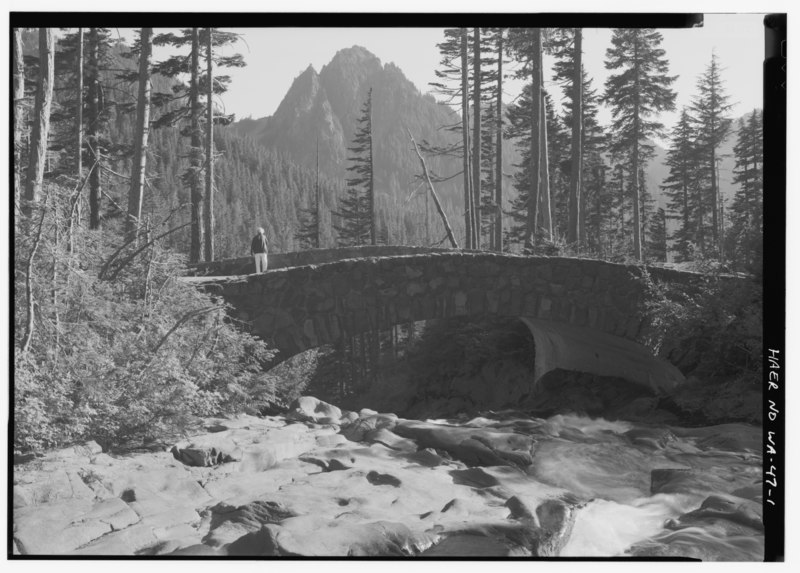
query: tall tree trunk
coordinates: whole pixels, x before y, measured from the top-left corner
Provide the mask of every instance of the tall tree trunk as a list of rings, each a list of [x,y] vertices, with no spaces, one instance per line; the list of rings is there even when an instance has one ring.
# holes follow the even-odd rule
[[[41,201],[43,180],[45,168],[48,145],[50,122],[50,113],[53,95],[54,67],[54,53],[52,28],[39,28],[39,59],[40,63],[34,112],[34,121],[31,139],[30,154],[25,191],[25,200],[36,202]]]
[[[551,197],[549,162],[547,114],[547,108],[544,90],[542,90],[540,120],[540,176],[540,210],[543,228],[547,234],[548,240],[553,241],[553,235]],[[540,76],[543,86],[543,76],[541,73]]]
[[[704,192],[699,186],[696,193],[697,197],[697,206],[696,210],[697,216],[696,227],[697,225],[696,234],[696,240],[701,253],[705,254],[705,234],[704,223],[705,219],[704,215],[704,203],[703,196]]]
[[[425,246],[431,246],[430,229],[430,223],[429,194],[425,193]]]
[[[207,28],[206,51],[207,83],[206,90],[206,112],[205,157],[206,161],[205,170],[205,215],[204,222],[205,230],[204,253],[206,261],[214,261],[214,204],[213,199],[214,167],[213,114],[213,28]]]
[[[23,132],[25,123],[24,116],[25,112],[24,69],[22,41],[22,28],[14,28],[14,70],[13,74],[14,100],[14,209],[15,230],[19,222],[19,211],[22,194],[22,166]]]
[[[572,244],[583,240],[580,232],[581,208],[581,203],[582,127],[583,120],[582,99],[582,31],[579,27],[574,32],[574,43],[573,58],[574,62],[573,91],[572,99],[573,107],[571,148],[572,146],[569,209],[568,242]]]
[[[540,28],[534,28],[531,49],[532,85],[531,100],[532,104],[531,123],[531,167],[530,171],[531,187],[528,198],[528,208],[526,225],[525,246],[529,248],[535,245],[538,220],[538,212],[540,179],[541,131],[541,95],[542,41]]]
[[[497,119],[496,134],[495,171],[495,203],[494,246],[496,251],[503,252],[503,177],[502,168],[503,112],[502,108],[503,96],[503,37],[504,31],[501,27],[498,32],[497,56],[498,56],[497,98],[496,121]]]
[[[202,168],[202,142],[200,122],[201,111],[199,78],[200,74],[199,65],[199,58],[200,44],[198,28],[192,28],[192,41],[189,98],[190,96],[190,130],[191,140],[190,163],[191,175],[190,179],[191,215],[190,262],[199,262],[202,256],[204,241],[204,208],[203,193],[200,186],[200,172]]]
[[[75,152],[76,158],[76,174],[78,187],[83,184],[83,135],[84,127],[83,123],[84,99],[84,32],[83,28],[78,28],[77,47],[76,76],[77,81],[76,98],[76,148]],[[76,223],[80,223],[82,211],[82,202],[79,195],[75,198],[74,207],[74,212],[70,213],[69,228],[69,238],[68,240],[70,252],[74,251],[74,227]]]
[[[468,32],[467,28],[461,28],[461,59],[462,129],[463,159],[464,199],[465,227],[465,249],[473,249],[472,208],[472,197],[471,184],[469,132],[469,105]]]
[[[641,240],[642,244],[643,254],[647,254],[648,234],[648,226],[649,216],[647,209],[645,193],[646,189],[645,187],[646,179],[644,169],[640,165],[638,179],[640,187],[639,193],[640,201]]]
[[[683,230],[684,236],[688,235],[690,228],[689,194],[689,186],[687,174],[686,160],[682,157],[681,162],[682,186],[682,207],[683,211],[682,216]]]
[[[373,144],[372,101],[372,89],[370,87],[368,99],[368,117],[369,139],[369,185],[370,221],[370,239],[371,245],[377,245],[377,220],[374,181]]]
[[[481,244],[481,219],[480,215],[481,195],[481,68],[481,43],[480,28],[476,27],[473,31],[473,104],[472,170],[473,214],[474,242],[473,248],[480,250]]]
[[[710,149],[711,188],[712,206],[712,243],[720,253],[721,249],[721,243],[719,235],[719,227],[720,223],[718,215],[719,213],[719,194],[717,178],[716,150],[712,142]]]
[[[594,184],[595,191],[594,195],[595,199],[594,205],[597,216],[596,235],[596,241],[598,252],[599,250],[602,256],[602,246],[603,222],[602,197],[604,189],[604,185],[601,181],[601,175],[603,172],[603,167],[595,167],[593,170],[595,186]]]
[[[152,49],[151,43],[153,28],[142,28],[140,35],[139,78],[137,105],[136,127],[130,186],[128,198],[128,216],[126,226],[129,238],[133,238],[141,224],[141,213],[144,190],[149,129],[150,103],[151,86],[150,81],[150,64]]]
[[[632,170],[631,175],[632,179],[633,221],[633,231],[634,253],[636,260],[641,261],[642,255],[640,213],[639,170],[639,140],[640,136],[639,97],[639,80],[640,64],[638,56],[638,36],[634,43],[634,108],[633,112],[634,116],[634,125],[632,157]]]
[[[316,248],[321,248],[321,235],[322,231],[321,220],[321,199],[320,182],[319,159],[319,137],[317,137],[316,148],[316,177],[315,200],[316,211],[315,215],[316,225],[316,233],[315,244]]]
[[[639,179],[639,144],[638,139],[634,141],[632,158],[633,166],[631,175],[632,179],[633,223],[633,237],[634,257],[641,262],[642,258],[641,231],[641,217]]]
[[[721,254],[721,242],[719,236],[719,221],[718,217],[719,203],[719,194],[716,170],[716,151],[714,139],[717,127],[714,114],[710,117],[711,124],[710,157],[711,183],[712,211],[712,243],[718,250]],[[716,84],[712,82],[711,87],[710,102],[716,102]],[[712,56],[712,71],[715,67],[715,62]]]
[[[620,163],[617,166],[619,173],[619,199],[620,203],[619,214],[619,231],[620,235],[624,236],[625,232],[624,224],[625,226],[625,191],[624,168]]]
[[[101,151],[99,147],[99,127],[101,112],[101,91],[99,71],[100,47],[100,38],[97,28],[91,28],[89,34],[88,97],[89,97],[86,135],[93,162],[97,165],[89,174],[90,193],[89,198],[89,225],[91,229],[98,229],[100,225],[101,194],[101,174],[100,163]]]

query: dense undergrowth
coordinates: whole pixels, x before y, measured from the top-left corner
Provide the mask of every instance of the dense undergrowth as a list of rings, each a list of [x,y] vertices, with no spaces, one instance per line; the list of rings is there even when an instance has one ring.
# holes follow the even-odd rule
[[[760,423],[762,418],[761,388],[763,360],[763,291],[760,265],[752,268],[749,276],[734,278],[720,272],[719,266],[712,263],[700,263],[696,269],[702,273],[702,279],[692,286],[656,281],[647,271],[641,274],[646,291],[645,314],[651,324],[648,344],[655,353],[663,355],[680,368],[687,377],[687,382],[676,390],[672,398],[677,407],[700,422],[704,420],[719,421],[733,420]]]
[[[149,441],[159,441],[188,429],[199,416],[256,410],[273,401],[284,400],[298,391],[291,382],[264,372],[262,366],[274,352],[229,317],[223,302],[178,281],[185,259],[148,241],[164,230],[156,227],[129,244],[111,220],[102,231],[72,230],[72,239],[55,196],[43,206],[38,205],[30,216],[21,219],[15,242],[14,451],[21,452],[59,446],[93,438],[105,448],[136,446]]]

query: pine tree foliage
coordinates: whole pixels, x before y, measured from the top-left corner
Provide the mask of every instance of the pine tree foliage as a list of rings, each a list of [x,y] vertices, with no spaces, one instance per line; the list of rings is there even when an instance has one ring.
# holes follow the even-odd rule
[[[668,254],[666,215],[666,211],[662,208],[658,208],[650,219],[649,223],[647,240],[648,250],[648,260],[655,262],[666,262]]]
[[[711,232],[709,249],[715,254],[721,254],[721,240],[723,220],[721,198],[719,189],[718,164],[718,149],[730,132],[731,120],[727,115],[731,108],[730,98],[725,92],[724,82],[721,75],[722,69],[716,56],[712,53],[711,61],[697,82],[697,94],[693,99],[691,110],[694,117],[698,152],[701,158],[698,165],[705,197],[703,201],[711,222]]]
[[[606,203],[604,184],[604,155],[607,145],[607,137],[597,118],[599,108],[600,98],[592,84],[592,80],[582,64],[581,108],[582,112],[581,139],[581,153],[582,161],[580,210],[584,234],[583,241],[590,252],[599,252],[602,241],[600,231],[603,212],[601,210]],[[549,45],[555,58],[553,69],[553,81],[560,85],[563,96],[563,122],[568,129],[573,125],[575,63],[574,52],[575,29],[556,29],[551,32]],[[571,178],[571,166],[567,174]],[[570,155],[572,145],[570,140]]]
[[[632,193],[637,194],[639,190],[638,178],[640,170],[653,155],[653,147],[647,138],[663,134],[663,125],[657,118],[658,112],[674,109],[675,93],[670,87],[677,77],[668,75],[669,65],[664,50],[660,47],[663,37],[656,29],[615,29],[612,36],[612,47],[607,49],[605,67],[610,70],[616,70],[606,80],[603,101],[612,106],[611,130],[614,136],[611,142],[611,153],[624,154],[628,163],[627,169],[632,178],[630,188]],[[633,196],[633,243],[634,255],[638,260],[642,260],[642,226],[639,197]]]
[[[505,242],[512,250],[523,249],[525,238],[528,199],[530,187],[531,167],[530,157],[532,150],[530,120],[532,112],[531,86],[527,85],[516,102],[508,107],[508,125],[505,135],[513,140],[520,153],[520,162],[514,166],[516,170],[513,177],[513,184],[516,194],[511,200],[511,208],[507,213],[510,219],[508,228],[505,234]],[[544,98],[546,110],[548,165],[550,180],[551,205],[555,238],[562,237],[566,234],[566,204],[568,188],[568,175],[562,167],[569,156],[569,136],[565,130],[563,119],[556,114],[554,105],[548,93]],[[539,216],[539,243],[545,239],[543,216]],[[552,245],[543,248],[552,249]]]
[[[696,246],[702,244],[701,234],[704,233],[703,220],[703,204],[696,201],[703,196],[698,191],[699,155],[696,148],[696,135],[694,129],[694,122],[687,108],[683,108],[679,119],[670,135],[671,143],[666,156],[666,164],[669,168],[669,174],[660,187],[665,191],[667,198],[668,217],[677,221],[677,228],[670,238],[672,240],[677,262],[682,262],[692,259]]]
[[[353,174],[347,181],[346,196],[341,199],[339,208],[336,214],[339,221],[334,225],[338,233],[338,245],[345,246],[375,244],[377,239],[376,231],[374,185],[373,172],[372,125],[372,90],[370,89],[365,103],[362,108],[358,126],[351,145],[348,149],[351,154],[348,158],[352,163],[347,170]]]
[[[740,120],[737,131],[737,142],[734,148],[736,162],[734,170],[734,182],[738,186],[731,209],[732,227],[728,235],[729,251],[738,267],[751,270],[759,264],[762,245],[763,220],[763,114],[760,110],[755,110],[748,116]]]

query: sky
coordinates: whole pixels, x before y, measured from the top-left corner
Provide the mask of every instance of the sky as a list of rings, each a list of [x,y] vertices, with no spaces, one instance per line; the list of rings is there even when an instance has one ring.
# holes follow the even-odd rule
[[[248,28],[236,30],[243,38],[229,53],[240,52],[248,63],[247,67],[228,71],[232,78],[231,86],[221,101],[228,113],[235,113],[237,118],[270,116],[275,111],[294,79],[311,64],[318,72],[342,48],[359,45],[374,53],[383,63],[394,62],[422,93],[429,92],[440,57],[436,45],[444,38],[440,28]],[[713,50],[723,67],[723,77],[733,105],[731,116],[738,117],[762,105],[763,14],[707,14],[702,28],[660,30],[664,38],[662,45],[670,62],[670,74],[679,76],[673,85],[678,94],[675,113],[663,113],[662,121],[668,129],[673,125],[682,106],[690,104],[698,77],[708,65]],[[604,67],[605,53],[610,44],[611,29],[584,29],[584,64],[599,93],[609,72]],[[510,99],[518,95],[521,83],[508,81],[506,97]],[[562,96],[560,90],[546,78],[547,88],[558,102]],[[600,121],[606,125],[610,120],[610,111],[601,107]],[[128,31],[119,31],[127,37]]]

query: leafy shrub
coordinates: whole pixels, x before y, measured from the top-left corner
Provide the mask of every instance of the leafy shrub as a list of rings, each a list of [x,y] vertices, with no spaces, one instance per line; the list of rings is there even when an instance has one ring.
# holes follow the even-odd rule
[[[54,241],[58,222],[49,211],[43,219],[43,233],[31,273],[35,323],[28,351],[22,351],[27,319],[26,276],[27,262],[37,234],[37,215],[24,222],[16,244],[16,276],[14,420],[14,447],[17,452],[52,447],[92,438],[107,448],[167,438],[190,427],[197,417],[255,410],[275,400],[291,389],[263,371],[263,365],[271,359],[274,352],[229,317],[223,302],[177,280],[183,270],[183,258],[153,244],[101,279],[100,275],[114,250],[112,245],[123,243],[122,233],[111,231],[79,233],[78,247],[69,252],[64,241]]]
[[[738,420],[758,423],[761,419],[762,339],[763,302],[760,277],[734,278],[721,274],[717,265],[701,266],[702,275],[698,284],[691,286],[656,281],[644,268],[641,277],[646,290],[645,312],[651,326],[648,345],[657,353],[668,356],[687,376],[689,382],[676,389],[673,398],[678,407],[701,423],[716,423]]]

